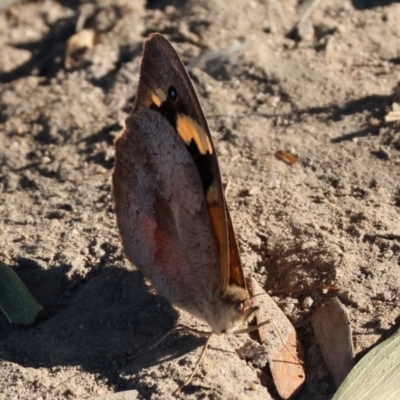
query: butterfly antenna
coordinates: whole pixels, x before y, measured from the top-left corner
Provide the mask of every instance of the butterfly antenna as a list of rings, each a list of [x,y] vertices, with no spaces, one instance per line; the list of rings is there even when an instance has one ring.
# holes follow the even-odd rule
[[[271,322],[270,320],[266,320],[256,325],[248,327],[244,329],[237,330],[232,332],[234,334],[240,334],[249,333],[255,331],[261,327]]]
[[[202,331],[192,328],[186,326],[181,324],[179,324],[174,327],[168,331],[153,345],[149,347],[143,351],[134,355],[122,358],[124,360],[137,358],[151,351],[155,348],[164,340],[171,334],[176,331],[183,330],[185,330],[202,336],[206,336],[210,337],[212,333],[213,332]]]
[[[293,357],[295,359],[302,365],[304,364],[302,360],[300,360],[298,356],[294,354],[290,347],[287,345],[283,338],[279,328],[278,327],[273,321],[267,320],[256,325],[243,329],[232,332],[234,334],[241,334],[248,333],[252,332],[265,325],[269,323],[272,323],[283,345]]]
[[[184,384],[179,387],[173,393],[173,395],[175,395],[179,393],[183,387],[184,387],[190,384],[205,354],[208,347],[209,342],[212,336],[212,332],[208,337],[206,342],[198,359],[195,365],[191,374]]]

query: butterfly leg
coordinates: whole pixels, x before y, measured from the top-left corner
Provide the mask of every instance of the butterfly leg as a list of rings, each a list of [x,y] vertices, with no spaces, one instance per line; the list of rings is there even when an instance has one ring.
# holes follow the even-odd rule
[[[185,383],[176,389],[173,393],[173,395],[175,395],[179,393],[182,388],[190,384],[205,354],[208,347],[209,342],[212,336],[210,333],[205,344],[200,355],[190,376],[185,382]]]

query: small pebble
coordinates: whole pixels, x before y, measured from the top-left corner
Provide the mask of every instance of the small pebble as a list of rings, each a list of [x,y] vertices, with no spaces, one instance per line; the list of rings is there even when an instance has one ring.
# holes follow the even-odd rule
[[[304,298],[302,304],[303,309],[309,309],[313,304],[314,300],[309,296],[308,296]]]
[[[295,308],[294,304],[285,304],[282,306],[280,306],[283,312],[287,315],[293,314],[291,313],[293,312]]]
[[[256,391],[258,389],[258,385],[256,383],[252,382],[249,387],[249,390],[254,391]]]
[[[308,249],[309,248],[314,247],[318,245],[318,243],[314,241],[308,241],[304,243],[303,242],[301,249],[304,250]]]
[[[43,156],[45,157],[42,157],[41,162],[43,164],[50,164],[51,162],[51,158],[47,156]]]

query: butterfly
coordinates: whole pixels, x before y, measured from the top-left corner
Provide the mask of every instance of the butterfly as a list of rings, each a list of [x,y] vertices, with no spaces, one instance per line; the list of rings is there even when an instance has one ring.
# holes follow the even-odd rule
[[[257,310],[247,288],[231,218],[225,199],[217,157],[208,125],[193,86],[183,64],[175,50],[166,38],[155,32],[144,44],[138,87],[132,110],[126,121],[125,127],[115,141],[115,165],[113,173],[113,186],[117,221],[126,257],[149,278],[159,294],[165,297],[174,305],[207,322],[215,334],[231,333],[238,326],[252,319]]]

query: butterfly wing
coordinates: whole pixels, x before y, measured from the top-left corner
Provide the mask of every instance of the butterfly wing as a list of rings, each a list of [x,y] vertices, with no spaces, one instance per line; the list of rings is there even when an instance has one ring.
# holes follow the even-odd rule
[[[145,43],[141,68],[139,85],[134,106],[134,111],[144,107],[158,112],[165,118],[186,146],[194,161],[201,179],[201,185],[205,197],[212,228],[218,252],[220,277],[218,285],[219,292],[223,295],[230,284],[234,283],[245,288],[241,264],[229,214],[226,207],[218,163],[207,122],[201,108],[193,86],[180,58],[167,39],[158,34],[153,34]]]
[[[190,154],[167,120],[158,112],[145,108],[140,108],[127,119],[125,129],[115,141],[116,159],[113,175],[113,184],[117,221],[126,255],[152,282],[159,294],[169,299],[172,303],[202,319],[207,319],[202,305],[213,303],[214,289],[219,284],[219,270],[217,250],[208,214],[207,206],[197,168]]]
[[[242,288],[246,289],[246,282],[244,277],[242,265],[240,256],[230,215],[228,207],[226,206],[227,225],[228,233],[229,259],[229,285],[235,285]]]

